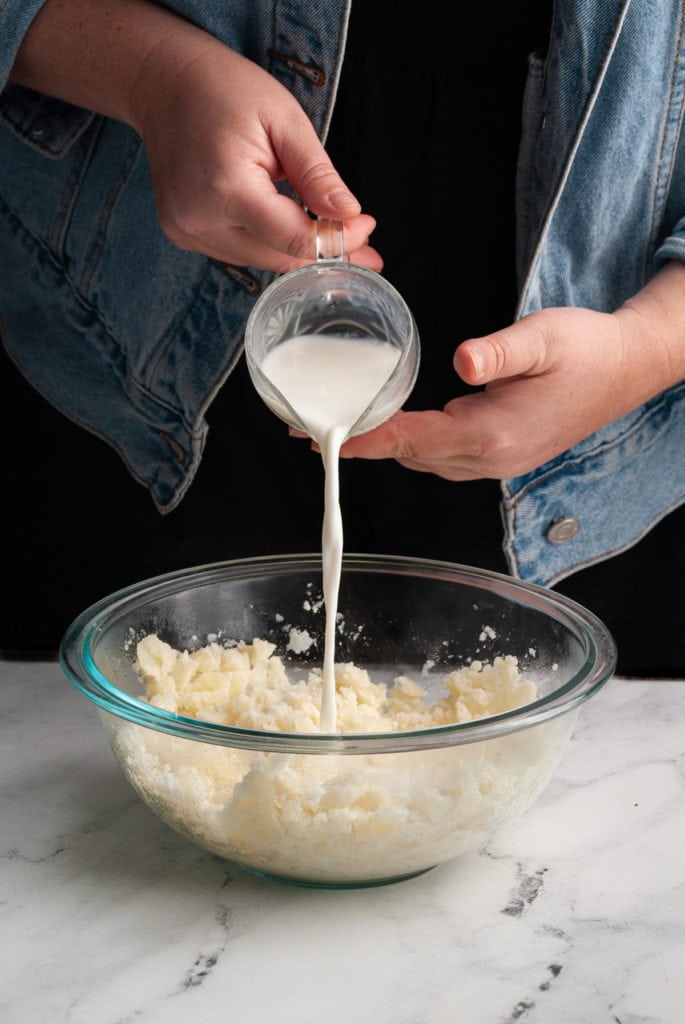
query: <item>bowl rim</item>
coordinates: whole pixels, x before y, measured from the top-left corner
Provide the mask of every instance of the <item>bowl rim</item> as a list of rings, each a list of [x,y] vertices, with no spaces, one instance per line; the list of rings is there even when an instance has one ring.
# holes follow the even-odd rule
[[[144,579],[111,593],[83,610],[66,629],[59,648],[59,663],[69,682],[101,710],[135,724],[191,740],[238,748],[286,753],[325,754],[391,753],[474,743],[526,729],[578,708],[615,674],[617,652],[613,637],[601,619],[582,605],[551,589],[504,574],[458,563],[408,556],[344,553],[342,571],[410,575],[464,582],[483,590],[505,590],[507,597],[543,611],[569,628],[584,645],[585,661],[564,685],[530,704],[484,719],[398,732],[333,734],[272,732],[217,724],[175,714],[153,706],[122,691],[96,666],[92,653],[93,642],[122,612],[146,598],[162,596],[216,581],[309,571],[321,574],[321,553],[307,553],[240,558],[198,565]]]

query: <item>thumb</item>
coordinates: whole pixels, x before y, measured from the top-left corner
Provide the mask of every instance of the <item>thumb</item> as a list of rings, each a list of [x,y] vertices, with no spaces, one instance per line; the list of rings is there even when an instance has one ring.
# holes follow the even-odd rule
[[[483,337],[466,341],[457,348],[453,362],[455,370],[465,382],[474,385],[485,384],[491,381],[518,376],[538,375],[547,369],[549,360],[549,333],[544,316],[534,313],[506,328]]]

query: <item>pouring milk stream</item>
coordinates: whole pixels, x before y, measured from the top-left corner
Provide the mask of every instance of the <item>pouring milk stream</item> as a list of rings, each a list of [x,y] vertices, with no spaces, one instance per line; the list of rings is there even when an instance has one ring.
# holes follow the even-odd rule
[[[270,286],[259,299],[247,321],[245,341],[246,357],[252,380],[264,401],[280,418],[308,434],[320,447],[325,475],[322,545],[323,591],[326,617],[320,726],[322,732],[336,732],[335,679],[335,637],[343,548],[343,531],[339,495],[339,450],[349,436],[374,428],[399,409],[412,389],[418,369],[419,346],[415,323],[403,299],[381,275],[343,261],[342,224],[321,219],[317,223],[317,262],[284,275]]]

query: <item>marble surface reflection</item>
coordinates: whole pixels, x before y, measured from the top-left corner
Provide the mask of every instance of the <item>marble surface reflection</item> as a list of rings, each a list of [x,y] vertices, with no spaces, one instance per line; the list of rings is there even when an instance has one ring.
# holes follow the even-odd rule
[[[251,1024],[367,1024],[684,1024],[685,1012],[685,682],[612,681],[582,709],[576,730],[556,774],[536,804],[484,849],[406,882],[375,889],[336,892],[303,888],[261,880],[191,845],[158,820],[135,796],[112,757],[94,707],[69,687],[57,663],[0,663],[1,746],[0,791],[0,1021],[4,1024]]]

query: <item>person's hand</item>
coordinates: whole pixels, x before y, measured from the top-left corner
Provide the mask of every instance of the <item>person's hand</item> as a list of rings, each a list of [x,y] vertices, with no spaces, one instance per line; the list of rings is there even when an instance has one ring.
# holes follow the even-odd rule
[[[315,225],[300,203],[277,192],[275,183],[287,179],[311,214],[344,221],[345,253],[351,260],[377,270],[383,265],[379,254],[366,243],[376,221],[364,214],[330,162],[307,116],[290,92],[271,75],[160,3],[138,0],[45,0],[26,34],[12,68],[9,80],[131,125],[143,139],[150,165],[160,223],[169,240],[181,248],[201,252],[220,261],[281,272],[315,258]]]
[[[378,271],[383,264],[377,252],[366,243],[375,225],[373,218],[363,213],[330,161],[306,115],[290,92],[260,67],[205,34],[192,33],[180,57],[178,43],[155,50],[139,72],[132,91],[134,124],[143,140],[151,167],[160,222],[167,237],[181,248],[199,251],[219,260],[282,272],[311,260],[315,254],[315,227],[303,207],[277,190],[275,183],[286,178],[312,213],[344,222],[345,252],[354,261]]]
[[[401,412],[375,430],[348,440],[341,451],[342,457],[394,458],[410,469],[433,473],[450,480],[512,477],[528,473],[682,378],[685,325],[685,268],[673,262],[642,292],[613,315],[577,308],[552,308],[533,313],[509,327],[485,337],[464,342],[455,351],[454,368],[467,384],[484,385],[484,389],[449,402],[442,411]]]

